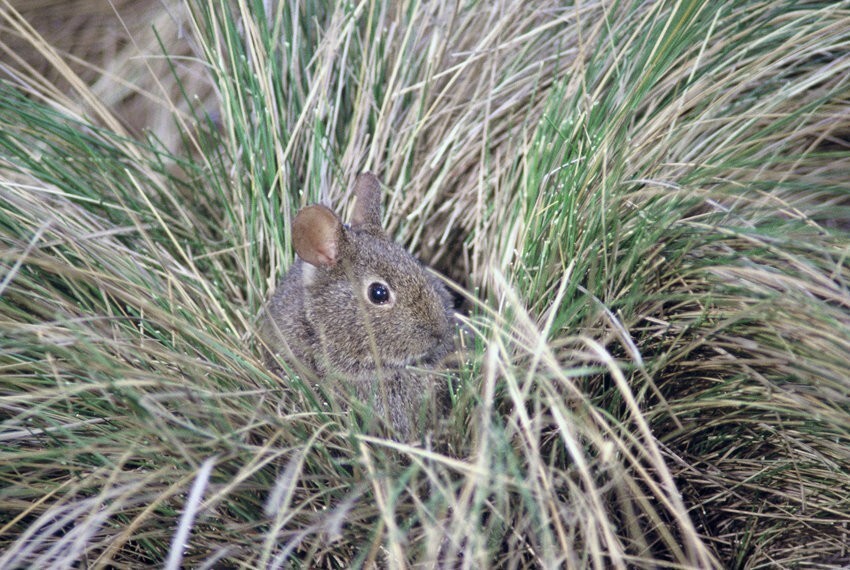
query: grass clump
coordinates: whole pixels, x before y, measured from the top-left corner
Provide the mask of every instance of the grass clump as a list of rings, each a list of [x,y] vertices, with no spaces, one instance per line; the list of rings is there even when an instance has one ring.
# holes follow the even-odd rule
[[[844,2],[596,3],[568,6],[546,1],[459,5],[444,2],[266,3],[239,1],[223,6],[169,4],[169,21],[182,33],[180,43],[128,24],[130,47],[113,52],[108,70],[6,3],[0,17],[0,50],[21,55],[0,67],[0,374],[0,566],[394,567],[448,565],[467,567],[838,567],[850,563],[845,532],[850,518],[850,425],[848,249],[850,5]],[[287,223],[298,208],[314,201],[340,205],[357,171],[378,171],[386,184],[386,224],[391,234],[470,291],[475,342],[458,376],[450,414],[433,436],[416,447],[364,434],[315,387],[269,375],[253,337],[257,312],[292,257]],[[97,89],[110,81],[134,86],[123,101],[101,102]],[[133,112],[143,100],[155,120]],[[42,65],[56,76],[44,83]]]

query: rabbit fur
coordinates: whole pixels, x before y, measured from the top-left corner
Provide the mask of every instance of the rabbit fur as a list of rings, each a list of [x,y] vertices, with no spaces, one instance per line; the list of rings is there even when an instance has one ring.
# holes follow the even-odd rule
[[[354,194],[356,198],[350,226],[346,226],[330,209],[321,205],[308,206],[298,213],[292,223],[292,239],[298,258],[283,278],[265,310],[261,333],[271,354],[270,365],[280,373],[279,358],[302,375],[319,381],[333,379],[381,416],[403,441],[423,434],[422,411],[430,406],[432,415],[445,382],[426,370],[440,368],[443,361],[453,349],[456,326],[452,298],[442,282],[385,233],[381,226],[380,183],[372,173],[361,173],[355,181]]]

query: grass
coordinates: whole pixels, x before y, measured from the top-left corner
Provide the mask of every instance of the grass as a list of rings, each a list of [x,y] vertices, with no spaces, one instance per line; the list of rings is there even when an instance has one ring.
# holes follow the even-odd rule
[[[237,0],[226,5],[165,3],[152,22],[148,11],[117,4],[114,28],[127,37],[118,43],[49,29],[36,12],[22,13],[4,2],[0,14],[0,177],[0,567],[406,567],[456,564],[460,567],[681,568],[841,567],[850,563],[846,534],[850,516],[850,320],[848,210],[850,155],[850,2],[520,2],[455,4],[449,2],[265,3]],[[451,412],[428,439],[410,446],[360,432],[356,414],[344,414],[310,385],[269,375],[253,335],[257,314],[292,257],[287,224],[299,207],[319,200],[345,210],[351,180],[365,168],[379,172],[386,185],[385,222],[393,236],[467,290],[476,339],[456,377]]]

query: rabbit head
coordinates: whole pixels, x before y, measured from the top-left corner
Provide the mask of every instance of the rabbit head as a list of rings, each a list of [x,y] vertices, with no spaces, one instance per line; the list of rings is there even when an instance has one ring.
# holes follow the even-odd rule
[[[432,365],[450,350],[454,329],[450,295],[441,282],[401,246],[393,242],[382,229],[380,215],[380,183],[371,173],[358,175],[354,190],[356,201],[350,226],[346,226],[331,210],[321,205],[308,206],[298,213],[292,225],[293,244],[302,264],[292,277],[299,280],[303,307],[303,324],[311,330],[316,367],[339,373],[360,376],[382,369],[400,368],[411,364]]]

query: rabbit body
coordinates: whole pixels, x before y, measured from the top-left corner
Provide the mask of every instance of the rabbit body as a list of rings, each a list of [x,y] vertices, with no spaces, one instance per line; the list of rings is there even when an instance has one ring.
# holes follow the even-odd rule
[[[365,173],[358,176],[354,192],[357,200],[350,227],[344,225],[335,214],[323,206],[308,206],[293,219],[292,236],[298,258],[283,279],[267,307],[262,327],[263,337],[275,360],[280,358],[299,372],[319,380],[334,379],[368,405],[392,427],[400,438],[406,440],[421,433],[420,415],[425,403],[439,398],[439,379],[426,371],[437,368],[454,347],[455,322],[451,296],[439,279],[432,275],[409,253],[385,234],[380,224],[380,184],[372,174]]]

